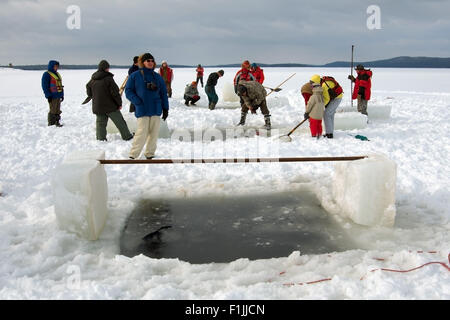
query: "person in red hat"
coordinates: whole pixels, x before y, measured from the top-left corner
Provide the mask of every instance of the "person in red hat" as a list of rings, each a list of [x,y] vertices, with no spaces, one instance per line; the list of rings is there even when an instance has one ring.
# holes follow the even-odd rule
[[[199,93],[197,87],[197,82],[194,81],[190,84],[186,85],[184,96],[185,101],[185,105],[188,106],[190,102],[190,105],[195,105],[195,104],[200,98]]]

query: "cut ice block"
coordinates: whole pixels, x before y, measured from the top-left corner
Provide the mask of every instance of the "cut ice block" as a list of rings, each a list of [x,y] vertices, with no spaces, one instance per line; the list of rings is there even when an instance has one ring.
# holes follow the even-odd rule
[[[232,83],[227,82],[225,82],[222,89],[223,101],[228,102],[235,102],[239,101],[239,97],[234,91],[234,87]]]
[[[55,213],[59,227],[70,232],[76,233],[80,236],[90,240],[97,240],[106,222],[108,212],[107,211],[108,190],[106,173],[103,166],[96,160],[104,159],[104,151],[93,151],[83,152],[79,151],[71,154],[55,169],[51,180],[53,192],[54,200]]]
[[[362,129],[367,127],[367,116],[357,112],[339,112],[341,113],[336,112],[334,120],[334,130],[345,130]],[[322,126],[325,131],[325,124],[323,120]]]
[[[390,117],[392,107],[387,105],[372,105],[369,100],[367,111],[369,119],[389,119]],[[345,112],[343,113],[352,112],[357,112],[357,108],[355,104],[353,107],[349,106],[344,106],[340,107],[337,109],[337,113],[340,113]]]
[[[358,224],[369,226],[384,226],[391,227],[394,225],[396,212],[395,200],[396,178],[396,164],[385,156],[378,154],[374,154],[363,160],[336,163],[335,168],[333,186],[333,195],[342,215],[349,218]]]

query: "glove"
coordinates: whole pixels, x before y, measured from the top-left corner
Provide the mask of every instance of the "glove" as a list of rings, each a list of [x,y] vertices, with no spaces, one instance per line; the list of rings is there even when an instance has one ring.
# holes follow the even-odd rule
[[[61,97],[60,101],[63,102],[64,101],[64,97]]]
[[[349,74],[348,79],[354,82],[355,80],[354,76],[350,75]]]
[[[47,98],[48,102],[51,103],[52,102],[52,98]]]
[[[165,121],[167,119],[168,115],[168,110],[167,109],[163,109],[163,114],[162,119]]]
[[[304,113],[304,119],[306,120],[310,118],[309,115],[309,113]]]

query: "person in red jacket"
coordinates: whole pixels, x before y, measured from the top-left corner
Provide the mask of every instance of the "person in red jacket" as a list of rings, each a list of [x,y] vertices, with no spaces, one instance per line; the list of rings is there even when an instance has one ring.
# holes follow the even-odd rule
[[[202,64],[198,64],[198,67],[196,69],[197,74],[196,81],[197,85],[199,82],[200,81],[202,88],[203,86],[203,82],[204,68],[200,65]]]
[[[237,94],[237,89],[239,81],[243,80],[246,81],[253,81],[256,79],[255,78],[251,72],[250,67],[250,62],[246,59],[242,64],[240,69],[236,74],[233,81],[235,93]]]
[[[373,72],[369,69],[365,69],[363,65],[358,65],[355,69],[357,73],[357,77],[356,78],[351,75],[348,76],[348,79],[355,83],[354,92],[353,90],[352,99],[357,99],[358,102],[357,107],[357,111],[368,116],[367,109],[368,100],[370,100],[371,94],[371,79]]]
[[[166,85],[168,96],[170,99],[172,96],[172,94],[171,83],[173,79],[173,71],[168,65],[166,61],[162,61],[162,64],[159,70],[159,73],[162,77],[163,78]]]
[[[256,63],[252,63],[251,66],[251,72],[255,78],[255,80],[261,84],[263,84],[265,78],[264,75],[263,69],[260,68]]]
[[[234,90],[237,95],[239,95],[238,92],[238,87],[239,81],[254,81],[256,80],[255,76],[251,73],[250,62],[246,59],[242,64],[240,69],[236,74],[233,81],[234,85]],[[240,102],[241,108],[243,107],[244,103],[244,101],[240,95]],[[252,109],[251,112],[256,115],[256,109]]]

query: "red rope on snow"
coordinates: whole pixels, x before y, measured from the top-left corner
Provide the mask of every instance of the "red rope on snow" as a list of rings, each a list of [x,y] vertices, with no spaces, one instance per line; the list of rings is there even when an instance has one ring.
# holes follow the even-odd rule
[[[379,270],[384,271],[390,272],[405,273],[411,272],[419,269],[429,265],[437,264],[442,266],[448,270],[446,271],[450,271],[450,252],[448,255],[448,259],[449,263],[447,266],[447,264],[443,262],[439,262],[435,261],[426,263],[420,266],[407,270],[399,270],[383,268],[379,268],[371,270],[370,272],[374,272]],[[284,283],[283,286],[292,286],[296,285],[313,284],[332,280],[332,278],[326,278],[324,279],[316,280],[316,281],[296,283]],[[381,261],[385,261],[385,259],[381,258],[373,258],[376,260]],[[279,277],[283,275],[287,272],[285,271],[279,273]],[[437,251],[428,251],[428,253],[437,253]],[[424,251],[417,251],[417,253],[424,253]],[[365,276],[364,276],[359,280],[363,280]]]

